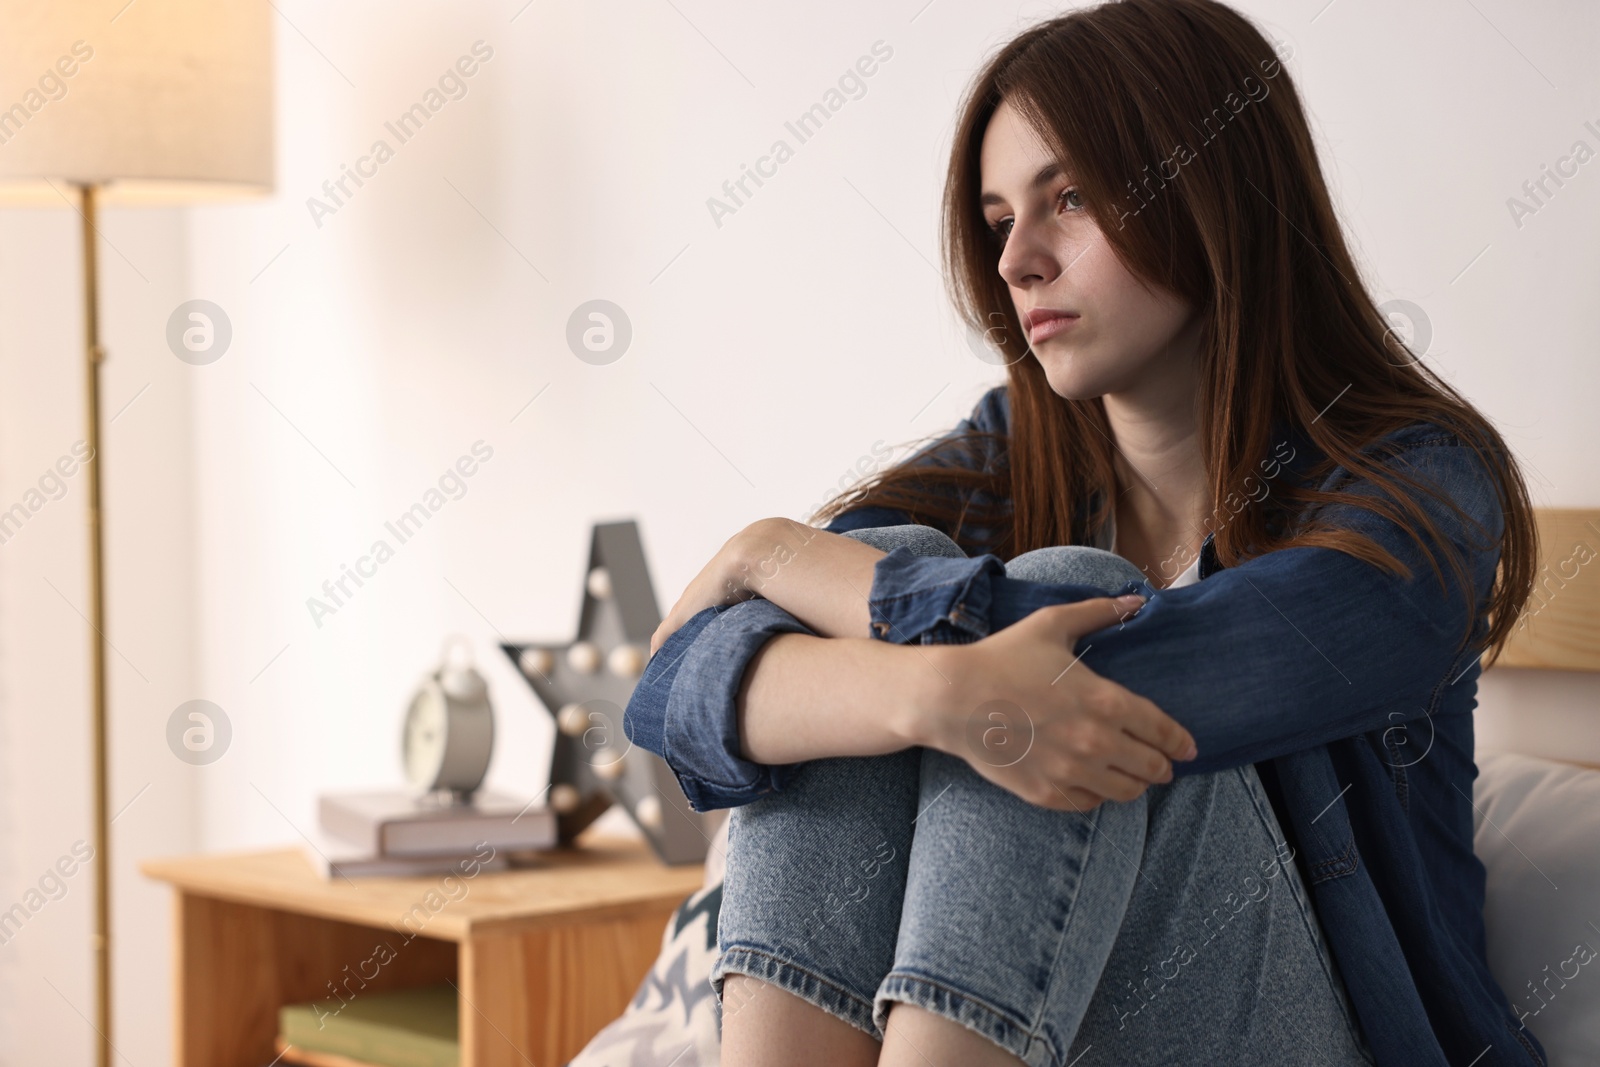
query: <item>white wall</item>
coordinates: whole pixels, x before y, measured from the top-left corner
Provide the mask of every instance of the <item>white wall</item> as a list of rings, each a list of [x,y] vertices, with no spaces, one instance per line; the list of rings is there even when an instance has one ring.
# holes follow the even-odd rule
[[[897,445],[951,426],[1001,373],[973,356],[946,309],[936,270],[938,190],[955,103],[983,54],[1052,7],[956,1],[754,7],[710,0],[579,5],[548,0],[436,4],[404,13],[373,2],[277,5],[279,192],[270,202],[110,217],[106,232],[151,279],[144,284],[106,253],[113,410],[147,379],[155,384],[112,428],[112,637],[152,681],[141,684],[116,660],[117,795],[159,781],[118,824],[119,916],[137,911],[145,925],[121,924],[122,1050],[140,1067],[168,1059],[165,980],[167,919],[160,892],[123,868],[142,853],[298,844],[320,790],[395,782],[402,702],[447,633],[557,640],[573,631],[591,522],[638,517],[663,609],[733,531],[766,514],[805,515],[878,440]],[[1518,229],[1504,201],[1600,122],[1597,13],[1578,1],[1520,4],[1248,3],[1294,54],[1288,65],[1311,108],[1335,191],[1378,294],[1421,304],[1433,324],[1429,360],[1493,416],[1526,460],[1541,505],[1594,505],[1600,497],[1590,405],[1597,394],[1600,163],[1591,163]],[[5,886],[18,886],[87,825],[81,626],[32,572],[43,569],[69,596],[82,587],[75,495],[36,520],[54,532],[0,548],[0,629],[6,756]],[[71,216],[0,214],[4,377],[0,499],[8,500],[77,434],[75,259]],[[0,963],[18,998],[0,1044],[8,1063],[40,1062],[36,1050],[86,1033],[40,979],[46,977],[88,1013],[85,882]],[[320,628],[305,604],[480,438],[495,454],[444,509]],[[1571,755],[1583,740],[1523,726],[1557,701],[1596,700],[1594,678],[1489,677],[1482,688],[1484,738]],[[491,780],[513,789],[538,789],[548,726],[516,679],[492,660],[502,733]],[[192,696],[222,705],[235,731],[228,755],[208,768],[181,766],[160,747],[166,714]],[[182,365],[163,350],[165,316],[186,298],[215,300],[233,321],[232,349],[208,367]],[[608,367],[577,360],[563,341],[568,314],[594,297],[621,304],[634,324],[632,348]],[[479,39],[495,50],[467,87],[403,146],[383,129]],[[798,146],[784,128],[880,39],[894,54],[814,139]],[[796,153],[742,208],[716,226],[705,202],[782,136]],[[305,202],[382,136],[396,154],[318,227]]]

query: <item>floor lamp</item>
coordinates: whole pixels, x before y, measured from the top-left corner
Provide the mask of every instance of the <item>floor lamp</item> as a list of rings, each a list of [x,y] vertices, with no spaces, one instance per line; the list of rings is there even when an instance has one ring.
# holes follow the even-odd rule
[[[0,0],[0,110],[0,146],[0,203],[72,207],[79,213],[82,231],[86,433],[94,461],[86,464],[91,642],[93,833],[96,852],[93,948],[98,1065],[109,1067],[112,1057],[110,878],[106,650],[100,482],[106,455],[100,442],[102,349],[98,307],[98,212],[103,203],[187,203],[272,190],[273,178],[272,24],[269,0],[49,0]]]

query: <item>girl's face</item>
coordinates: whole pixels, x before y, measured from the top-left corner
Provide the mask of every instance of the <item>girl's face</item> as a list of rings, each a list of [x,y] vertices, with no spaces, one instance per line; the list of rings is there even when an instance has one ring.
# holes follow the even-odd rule
[[[1162,385],[1187,384],[1193,372],[1199,322],[1188,303],[1174,293],[1148,287],[1125,268],[1091,216],[1069,172],[1009,102],[1002,102],[990,120],[980,150],[982,214],[1003,247],[998,270],[1007,284],[1034,357],[1040,361],[1053,391],[1064,398],[1085,399],[1116,393],[1164,392]]]

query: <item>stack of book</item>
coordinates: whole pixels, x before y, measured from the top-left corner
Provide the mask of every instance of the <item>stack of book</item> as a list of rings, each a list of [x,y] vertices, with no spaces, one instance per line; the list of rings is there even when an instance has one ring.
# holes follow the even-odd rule
[[[466,802],[399,791],[329,794],[319,797],[321,840],[308,849],[307,856],[324,877],[390,876],[394,877],[452,873],[460,874],[507,868],[509,853],[549,849],[557,843],[556,814],[547,806],[481,790]]]
[[[278,1059],[273,1062],[301,1067],[459,1067],[457,991],[447,982],[431,986],[382,992],[364,992],[347,1003],[335,1000],[283,1006],[279,1012]]]

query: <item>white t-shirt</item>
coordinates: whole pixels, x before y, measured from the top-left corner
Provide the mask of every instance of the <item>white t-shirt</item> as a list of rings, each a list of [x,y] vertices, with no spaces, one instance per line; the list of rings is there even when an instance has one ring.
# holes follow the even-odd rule
[[[1159,588],[1175,588],[1200,582],[1199,569],[1199,556],[1197,555],[1183,572],[1170,582],[1168,586]],[[1095,546],[1115,552],[1115,540],[1116,526],[1114,511],[1097,539]]]

